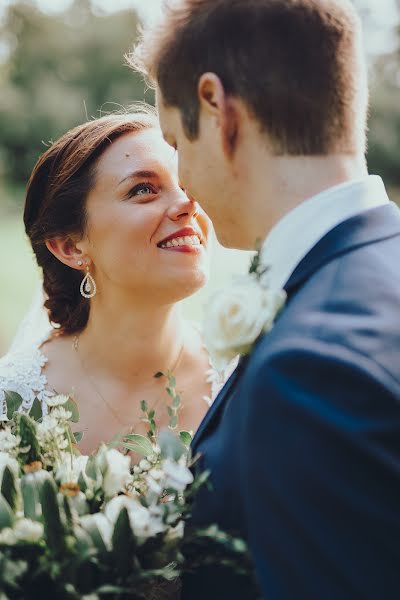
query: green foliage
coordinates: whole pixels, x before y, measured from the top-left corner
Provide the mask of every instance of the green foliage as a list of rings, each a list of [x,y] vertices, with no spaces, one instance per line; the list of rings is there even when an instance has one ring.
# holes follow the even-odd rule
[[[29,412],[30,417],[36,421],[40,421],[41,420],[43,416],[42,407],[41,403],[38,398],[35,398],[35,399]]]
[[[36,423],[27,415],[22,413],[18,415],[17,424],[17,429],[18,433],[21,438],[21,446],[28,448],[28,452],[23,454],[23,459],[26,464],[41,460],[41,454],[39,444],[36,435]]]
[[[159,440],[158,440],[161,452],[161,456],[164,458],[169,458],[174,461],[178,461],[183,455],[187,453],[187,449],[184,445],[175,434],[168,430],[162,430],[159,435]]]
[[[22,397],[18,394],[14,392],[10,392],[6,391],[5,394],[6,401],[7,407],[7,417],[10,421],[15,413],[13,412],[17,412],[20,407],[21,406],[23,401]]]
[[[9,59],[0,65],[0,83],[2,91],[0,101],[0,168],[8,179],[25,184],[33,165],[49,143],[70,128],[103,111],[114,110],[138,100],[145,100],[144,85],[141,77],[126,66],[123,56],[132,47],[137,30],[138,20],[134,11],[117,12],[108,16],[94,14],[87,0],[76,0],[65,14],[51,15],[42,13],[32,4],[20,0],[10,5],[0,26],[0,41],[11,50]],[[154,99],[151,92],[145,99],[150,102]]]
[[[49,549],[54,555],[57,558],[61,558],[66,552],[65,532],[61,517],[60,509],[57,497],[57,489],[54,483],[50,478],[44,482],[40,492],[40,497],[43,513],[44,529],[46,541]]]
[[[3,474],[1,486],[1,493],[2,495],[9,505],[12,511],[15,512],[17,509],[18,496],[15,477],[13,473],[7,465],[4,469]]]
[[[134,556],[136,545],[136,541],[130,525],[129,517],[127,509],[123,507],[117,519],[112,538],[112,543],[115,565],[118,578],[126,579],[134,566]]]
[[[128,434],[125,438],[126,442],[124,442],[124,447],[129,450],[133,451],[146,457],[153,454],[153,447],[151,442],[145,437],[139,434]]]
[[[12,527],[15,519],[14,514],[9,504],[6,500],[3,495],[0,495],[0,530],[1,530],[7,527]]]

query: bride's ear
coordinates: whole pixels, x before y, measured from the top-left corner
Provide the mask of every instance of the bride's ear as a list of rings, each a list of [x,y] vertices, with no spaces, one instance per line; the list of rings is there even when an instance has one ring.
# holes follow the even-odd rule
[[[239,116],[236,99],[227,94],[219,77],[214,73],[205,73],[199,78],[198,89],[198,97],[202,114],[212,118],[217,127],[219,128],[223,150],[228,159],[232,159],[236,149],[238,136],[239,124]]]
[[[85,256],[83,252],[79,247],[79,243],[70,237],[65,238],[54,238],[46,241],[46,247],[58,260],[67,266],[78,270],[82,270]]]

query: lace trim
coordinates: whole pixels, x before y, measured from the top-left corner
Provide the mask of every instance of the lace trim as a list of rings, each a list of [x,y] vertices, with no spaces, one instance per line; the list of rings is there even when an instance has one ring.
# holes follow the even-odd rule
[[[11,352],[5,355],[0,361],[0,420],[7,420],[7,406],[5,396],[5,392],[14,392],[22,396],[23,402],[20,408],[20,412],[29,412],[36,397],[41,402],[43,413],[47,415],[47,399],[55,395],[55,392],[47,389],[47,378],[43,373],[43,368],[48,360],[40,350],[41,345],[48,339],[48,334],[45,335],[38,348],[25,349]]]

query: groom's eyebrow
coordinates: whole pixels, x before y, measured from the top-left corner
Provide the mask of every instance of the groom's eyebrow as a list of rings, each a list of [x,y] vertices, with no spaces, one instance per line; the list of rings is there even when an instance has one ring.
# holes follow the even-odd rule
[[[159,177],[158,173],[154,171],[150,170],[139,170],[130,174],[125,177],[119,182],[118,186],[120,185],[127,180],[137,178],[135,179],[140,178],[144,179],[153,178]]]

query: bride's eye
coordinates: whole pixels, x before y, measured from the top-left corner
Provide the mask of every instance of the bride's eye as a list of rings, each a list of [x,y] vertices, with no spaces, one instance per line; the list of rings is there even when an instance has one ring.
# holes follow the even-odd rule
[[[142,183],[137,185],[131,189],[128,195],[130,198],[136,196],[144,196],[157,194],[157,190],[152,184],[148,183]]]

